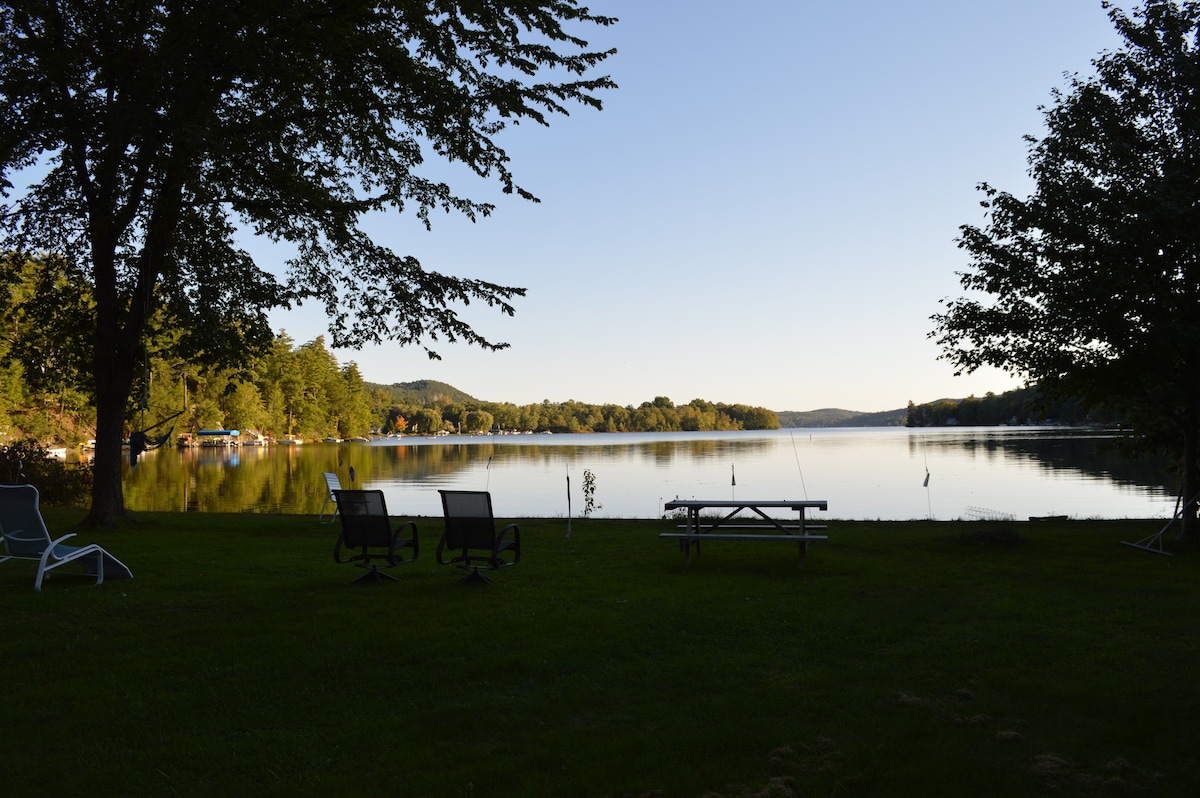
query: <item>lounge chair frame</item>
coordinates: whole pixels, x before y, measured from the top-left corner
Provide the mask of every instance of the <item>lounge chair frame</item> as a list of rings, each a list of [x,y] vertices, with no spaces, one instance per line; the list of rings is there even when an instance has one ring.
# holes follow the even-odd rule
[[[339,477],[336,473],[328,472],[323,472],[323,476],[325,480],[327,489],[327,493],[320,512],[319,519],[319,524],[334,523],[337,513],[337,505],[336,492],[341,489]],[[331,502],[333,504],[333,508],[326,521],[326,511]]]
[[[76,536],[72,532],[52,540],[40,513],[38,491],[33,485],[0,485],[0,533],[3,539],[4,552],[0,559],[0,564],[12,560],[30,560],[38,563],[34,586],[35,591],[40,592],[44,581],[50,572],[71,563],[77,563],[84,571],[80,575],[94,577],[96,586],[102,584],[107,576],[111,578],[133,578],[130,569],[97,544],[81,546],[66,545],[64,541]]]

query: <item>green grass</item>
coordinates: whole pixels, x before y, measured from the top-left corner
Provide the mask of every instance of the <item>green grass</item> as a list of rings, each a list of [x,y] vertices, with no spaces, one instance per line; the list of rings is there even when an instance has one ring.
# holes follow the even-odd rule
[[[403,796],[848,796],[1200,795],[1200,640],[1200,561],[1194,556],[1163,557],[1117,545],[1154,532],[1161,522],[967,523],[836,523],[800,569],[792,546],[712,542],[688,569],[675,545],[656,538],[667,522],[576,520],[569,539],[562,520],[521,521],[526,558],[485,587],[458,584],[460,573],[433,561],[440,520],[420,519],[423,557],[396,571],[402,582],[378,587],[350,585],[358,570],[331,560],[335,529],[306,516],[145,514],[134,528],[80,537],[100,542],[132,568],[136,579],[93,586],[87,579],[55,574],[36,595],[30,562],[0,565],[0,733],[5,795],[344,795],[351,792]],[[80,514],[46,509],[51,530],[65,530]]]

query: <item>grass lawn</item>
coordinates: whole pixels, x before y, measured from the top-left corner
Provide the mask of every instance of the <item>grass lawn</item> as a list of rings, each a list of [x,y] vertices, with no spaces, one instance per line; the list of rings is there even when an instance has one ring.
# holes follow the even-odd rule
[[[486,586],[461,585],[458,571],[434,563],[441,519],[419,519],[423,557],[397,570],[399,584],[351,586],[359,571],[331,559],[336,529],[305,516],[144,514],[135,527],[79,537],[101,543],[131,568],[136,578],[95,587],[85,578],[54,574],[37,595],[31,562],[1,565],[0,792],[6,795],[149,795],[640,796],[1193,796],[1200,793],[1200,555],[1163,557],[1118,545],[1154,533],[1162,522],[835,522],[800,569],[794,548],[771,543],[711,543],[687,569],[675,544],[657,539],[668,522],[576,520],[569,539],[564,519],[521,521],[525,559]],[[67,531],[82,512],[45,508],[51,532]]]

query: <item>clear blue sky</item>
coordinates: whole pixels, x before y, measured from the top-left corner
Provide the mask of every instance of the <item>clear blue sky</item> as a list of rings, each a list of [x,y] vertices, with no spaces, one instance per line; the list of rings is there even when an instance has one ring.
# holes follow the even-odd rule
[[[795,411],[831,407],[870,411],[1017,387],[1012,378],[995,371],[957,378],[927,335],[939,299],[960,294],[956,274],[966,262],[954,243],[960,224],[983,221],[976,186],[981,180],[1021,195],[1027,191],[1025,134],[1042,134],[1041,106],[1069,72],[1091,72],[1091,59],[1119,42],[1098,0],[861,0],[845,3],[804,0],[591,0],[591,10],[621,18],[616,26],[589,35],[594,44],[620,50],[605,69],[621,87],[605,95],[603,112],[580,108],[546,128],[521,126],[503,137],[519,182],[543,199],[541,205],[499,196],[496,214],[475,224],[438,214],[432,233],[399,216],[374,225],[380,239],[432,270],[528,288],[512,319],[473,305],[465,315],[485,337],[512,344],[496,354],[462,346],[435,345],[444,360],[431,362],[418,347],[334,351],[341,363],[355,360],[367,381],[385,383],[440,379],[480,399],[524,403],[568,400],[635,405],[662,395],[681,405],[695,398]],[[274,326],[304,343],[325,331],[319,309],[307,307],[273,316]],[[475,199],[498,196],[493,187],[468,177],[456,187]]]

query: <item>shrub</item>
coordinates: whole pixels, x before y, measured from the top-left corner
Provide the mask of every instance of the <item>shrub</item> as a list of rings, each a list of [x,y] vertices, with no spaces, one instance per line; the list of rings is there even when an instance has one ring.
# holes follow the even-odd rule
[[[84,504],[91,492],[92,480],[92,468],[90,464],[69,465],[51,454],[44,446],[34,439],[23,439],[0,445],[0,483],[35,485],[38,490],[41,502],[46,505],[75,506]]]

